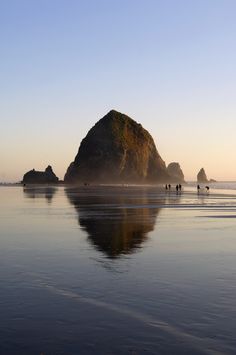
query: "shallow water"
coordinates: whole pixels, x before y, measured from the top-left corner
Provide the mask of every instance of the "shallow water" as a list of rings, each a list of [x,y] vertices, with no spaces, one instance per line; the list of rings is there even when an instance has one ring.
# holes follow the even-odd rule
[[[198,195],[190,189],[177,196],[174,192],[166,193],[157,188],[133,187],[90,187],[77,189],[60,187],[0,187],[0,279],[1,283],[0,304],[0,354],[32,355],[37,354],[110,354],[236,354],[236,342],[234,331],[236,324],[236,220],[236,196],[231,192],[227,195],[216,193]]]

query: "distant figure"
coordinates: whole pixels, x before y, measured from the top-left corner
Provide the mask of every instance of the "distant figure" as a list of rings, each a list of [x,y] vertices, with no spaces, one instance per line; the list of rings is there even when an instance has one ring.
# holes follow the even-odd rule
[[[179,186],[180,185],[176,185],[176,192],[178,195]]]
[[[209,186],[205,186],[206,190],[206,192],[209,192],[209,188],[210,190]]]
[[[178,186],[180,191],[181,191],[182,187],[182,185],[180,183]]]
[[[200,185],[197,185],[197,191],[199,194],[200,190]]]
[[[168,188],[170,191],[171,189],[171,185],[169,183]]]
[[[166,192],[168,189],[168,185],[166,183],[165,188]]]

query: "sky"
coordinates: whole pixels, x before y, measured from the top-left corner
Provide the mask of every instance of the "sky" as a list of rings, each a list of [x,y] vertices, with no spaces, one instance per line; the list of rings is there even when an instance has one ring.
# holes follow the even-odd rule
[[[236,0],[20,0],[0,0],[0,151],[0,181],[14,182],[21,180],[24,173],[32,168],[43,170],[50,164],[59,178],[63,178],[68,165],[73,161],[81,141],[91,127],[111,109],[125,113],[138,122],[151,133],[161,156],[167,164],[174,161],[179,162],[187,180],[195,180],[199,169],[204,167],[208,177],[218,180],[236,180],[236,22]]]

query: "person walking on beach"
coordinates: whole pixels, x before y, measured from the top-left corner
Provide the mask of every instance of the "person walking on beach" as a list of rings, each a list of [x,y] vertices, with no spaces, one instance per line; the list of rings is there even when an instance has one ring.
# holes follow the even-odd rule
[[[171,189],[171,185],[169,183],[168,188],[170,191]]]
[[[179,188],[180,193],[181,192],[182,186],[180,183],[178,186]]]
[[[179,186],[177,183],[176,188],[176,194],[178,194]]]
[[[166,192],[168,189],[168,185],[166,183],[165,188]]]
[[[197,191],[199,195],[200,189],[200,185],[197,185]]]
[[[209,188],[210,190],[209,186],[205,186],[206,190],[206,192],[210,193],[209,192]]]

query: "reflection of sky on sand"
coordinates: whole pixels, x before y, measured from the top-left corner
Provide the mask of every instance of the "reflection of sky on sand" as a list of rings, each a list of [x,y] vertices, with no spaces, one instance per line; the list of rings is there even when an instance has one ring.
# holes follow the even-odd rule
[[[138,354],[229,354],[234,354],[236,347],[234,332],[236,325],[235,302],[236,266],[235,219],[226,217],[235,214],[235,197],[212,193],[208,196],[198,197],[195,191],[185,191],[177,197],[175,191],[166,196],[165,191],[157,188],[100,188],[92,187],[75,189],[59,187],[49,205],[44,191],[27,194],[22,192],[22,187],[0,188],[0,214],[1,230],[0,237],[1,323],[0,327],[1,335],[0,353],[5,355],[22,353],[32,355],[38,348],[46,353],[85,354],[129,354],[131,349]]]
[[[198,194],[194,192],[190,191],[185,191],[179,198],[174,196],[174,194],[166,196],[165,203],[166,207],[170,208],[193,209],[199,210],[220,211],[224,212],[228,210],[233,212],[236,211],[236,195],[230,194],[226,195],[218,192],[209,194]]]

